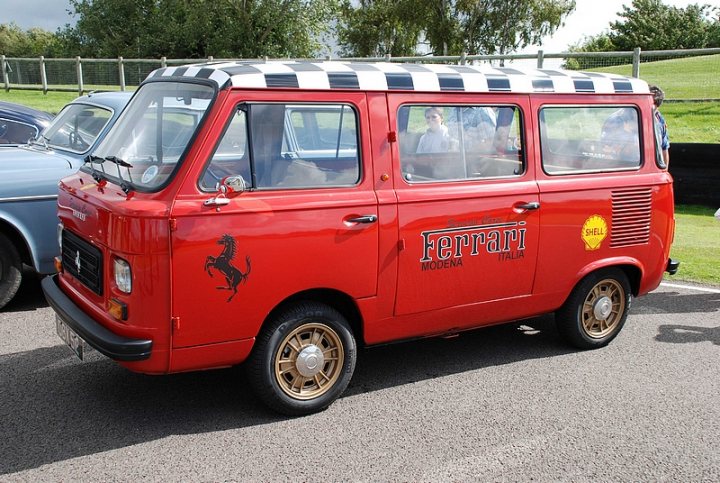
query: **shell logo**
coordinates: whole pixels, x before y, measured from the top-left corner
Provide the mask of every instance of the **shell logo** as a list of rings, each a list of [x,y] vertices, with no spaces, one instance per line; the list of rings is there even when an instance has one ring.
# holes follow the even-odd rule
[[[591,215],[585,222],[582,228],[581,237],[583,240],[585,245],[585,249],[589,251],[596,250],[601,246],[603,240],[607,237],[608,227],[604,218],[599,215]]]

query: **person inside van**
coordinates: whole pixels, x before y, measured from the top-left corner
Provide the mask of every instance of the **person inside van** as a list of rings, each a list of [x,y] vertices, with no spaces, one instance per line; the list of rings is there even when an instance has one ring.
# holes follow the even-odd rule
[[[609,116],[603,126],[601,134],[601,142],[603,146],[603,152],[607,158],[618,160],[637,162],[640,157],[637,114],[633,108],[620,108]]]
[[[416,151],[418,153],[440,153],[447,152],[450,147],[450,137],[448,129],[443,122],[443,110],[439,107],[430,107],[425,110],[425,117],[428,128],[419,141]]]

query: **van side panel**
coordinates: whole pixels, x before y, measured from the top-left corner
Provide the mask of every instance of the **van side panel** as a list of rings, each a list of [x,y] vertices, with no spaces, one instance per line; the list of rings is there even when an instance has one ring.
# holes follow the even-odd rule
[[[658,168],[655,162],[651,98],[606,96],[589,99],[578,96],[535,96],[532,100],[536,130],[538,177],[541,207],[540,251],[538,259],[535,293],[552,301],[552,309],[559,308],[580,279],[592,271],[609,265],[624,265],[640,274],[639,285],[633,288],[641,295],[659,286],[669,255],[673,218],[672,179],[667,170]],[[641,152],[640,167],[626,171],[584,172],[549,175],[543,167],[539,111],[545,106],[633,106],[639,113],[642,130],[640,134]]]

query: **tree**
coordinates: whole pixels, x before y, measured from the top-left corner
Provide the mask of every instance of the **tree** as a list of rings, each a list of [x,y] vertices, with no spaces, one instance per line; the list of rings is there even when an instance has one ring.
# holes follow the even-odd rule
[[[0,53],[10,57],[34,57],[42,55],[47,56],[52,56],[60,53],[61,43],[58,37],[54,34],[39,28],[34,28],[24,31],[14,23],[0,24]]]
[[[202,58],[212,55],[218,57],[309,57],[321,51],[319,36],[329,28],[338,8],[338,0],[71,0],[71,5],[78,20],[74,27],[68,26],[62,33],[65,40],[76,47],[80,55],[98,57],[149,57]]]
[[[575,8],[575,0],[527,0],[523,1],[485,0],[458,0],[457,4],[461,20],[462,37],[465,41],[464,49],[468,52],[478,52],[490,54],[506,54],[531,45],[541,45],[543,38],[553,33],[563,24],[565,19]]]
[[[613,44],[620,50],[633,50],[636,46],[646,50],[684,49],[699,48],[706,46],[709,26],[706,17],[709,6],[693,4],[684,9],[667,6],[660,0],[633,0],[631,7],[624,5],[622,11],[618,14],[621,19],[610,24],[613,35]]]
[[[422,28],[414,14],[416,0],[360,0],[358,6],[353,6],[351,2],[347,0],[343,3],[341,10],[341,18],[343,22],[338,30],[339,43],[342,47],[343,55],[354,57],[375,57],[389,54],[396,57],[415,55]]]
[[[692,4],[683,9],[666,5],[660,0],[633,0],[631,6],[624,5],[622,11],[618,13],[620,19],[610,24],[610,31],[603,35],[607,37],[598,42],[599,38],[591,37],[570,49],[576,51],[631,51],[638,47],[644,50],[665,50],[702,48],[714,46],[720,29],[717,18],[712,20],[711,15],[719,11],[707,5]]]
[[[543,37],[553,33],[575,7],[575,0],[421,0],[407,1],[369,0],[351,2],[347,0],[345,10],[344,22],[339,27],[341,44],[349,52],[365,52],[374,50],[367,45],[375,45],[377,51],[389,53],[387,38],[393,39],[390,45],[396,46],[401,45],[406,53],[412,36],[416,35],[414,43],[426,41],[433,55],[458,55],[464,52],[475,54],[505,54],[530,45],[540,45]],[[402,42],[398,41],[398,33],[403,33]]]

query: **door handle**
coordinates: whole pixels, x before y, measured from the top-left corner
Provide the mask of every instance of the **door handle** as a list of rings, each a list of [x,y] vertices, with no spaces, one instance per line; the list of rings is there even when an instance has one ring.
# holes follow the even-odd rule
[[[530,202],[526,203],[519,203],[514,205],[514,209],[522,211],[527,211],[536,210],[540,208],[540,203],[538,202]]]
[[[356,217],[347,219],[346,222],[349,223],[363,223],[367,224],[376,222],[377,220],[377,216],[375,215],[364,215]]]
[[[222,206],[226,205],[230,203],[230,199],[227,198],[221,195],[217,196],[204,201],[204,206]]]

